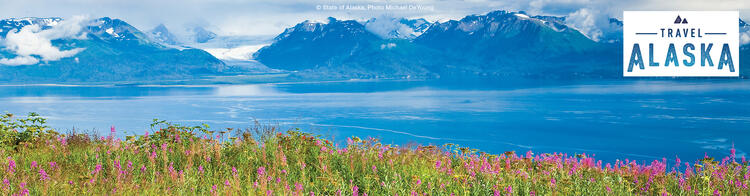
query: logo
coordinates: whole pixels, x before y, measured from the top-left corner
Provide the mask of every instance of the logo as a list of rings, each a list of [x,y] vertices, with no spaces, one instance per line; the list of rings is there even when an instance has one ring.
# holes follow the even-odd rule
[[[739,77],[739,13],[735,11],[625,11],[623,15],[623,76],[628,77]]]

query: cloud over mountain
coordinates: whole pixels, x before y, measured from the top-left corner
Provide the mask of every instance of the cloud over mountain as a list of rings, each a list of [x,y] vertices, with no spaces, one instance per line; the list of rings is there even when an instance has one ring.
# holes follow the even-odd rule
[[[16,55],[14,58],[0,58],[0,64],[9,65],[29,65],[36,64],[40,61],[55,61],[66,57],[70,57],[84,50],[84,48],[75,48],[64,50],[52,45],[52,40],[66,38],[81,39],[85,38],[82,34],[83,22],[88,21],[86,16],[75,16],[67,20],[54,20],[46,24],[34,24],[25,26],[18,30],[8,32],[4,39],[0,38],[0,44],[7,50]]]

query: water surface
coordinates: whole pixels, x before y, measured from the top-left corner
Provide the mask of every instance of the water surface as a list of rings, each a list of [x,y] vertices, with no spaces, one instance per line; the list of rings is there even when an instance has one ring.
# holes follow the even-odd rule
[[[454,143],[494,153],[509,151],[561,152],[594,154],[597,158],[609,161],[626,158],[648,161],[664,157],[671,160],[678,156],[684,160],[695,160],[707,153],[712,156],[727,156],[733,143],[740,157],[750,145],[750,82],[738,80],[699,80],[695,81],[643,81],[575,82],[560,84],[463,83],[384,81],[376,82],[362,81],[242,85],[174,86],[0,86],[0,110],[18,114],[37,112],[47,118],[50,126],[59,130],[86,130],[107,134],[113,124],[119,131],[119,136],[145,132],[154,117],[188,125],[206,123],[215,128],[246,128],[252,126],[255,120],[268,124],[295,127],[341,141],[347,136],[378,137],[384,142],[402,145],[414,142],[424,144]]]

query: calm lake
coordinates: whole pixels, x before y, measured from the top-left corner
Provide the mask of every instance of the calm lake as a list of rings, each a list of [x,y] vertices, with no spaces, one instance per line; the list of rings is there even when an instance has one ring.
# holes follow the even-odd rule
[[[378,81],[361,81],[275,84],[186,86],[68,86],[54,85],[32,86],[0,86],[0,110],[20,115],[35,111],[46,118],[50,126],[62,132],[74,129],[109,134],[109,126],[115,126],[120,137],[149,130],[152,119],[156,118],[186,125],[208,124],[214,129],[251,127],[256,120],[264,124],[279,125],[285,128],[295,127],[341,141],[350,136],[376,137],[387,143],[402,145],[411,143],[436,144],[454,143],[494,153],[509,151],[559,152],[595,154],[596,158],[611,161],[627,158],[646,161],[665,158],[673,161],[677,155],[684,161],[692,162],[707,153],[711,156],[727,157],[732,144],[737,150],[737,157],[741,157],[750,146],[750,81],[734,80],[696,80],[692,81],[631,81],[512,84],[503,82],[483,83],[442,84],[438,82]]]

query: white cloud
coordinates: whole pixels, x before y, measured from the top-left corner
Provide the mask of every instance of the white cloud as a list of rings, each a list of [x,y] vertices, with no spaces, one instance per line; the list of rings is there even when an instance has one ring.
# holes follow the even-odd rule
[[[382,50],[387,49],[391,49],[396,47],[397,45],[394,43],[389,43],[387,44],[381,44],[380,49]]]
[[[566,23],[571,26],[577,29],[582,33],[591,39],[595,41],[599,40],[603,34],[601,29],[597,25],[599,20],[608,20],[608,17],[603,17],[599,16],[599,12],[597,11],[586,8],[582,8],[577,11],[572,13],[567,16]]]
[[[25,26],[16,32],[12,31],[8,33],[4,39],[0,40],[1,45],[7,50],[17,55],[15,58],[10,59],[4,58],[0,59],[0,64],[11,65],[29,65],[38,63],[40,61],[55,61],[63,58],[72,56],[85,49],[83,48],[78,48],[67,50],[61,50],[57,47],[53,46],[51,42],[53,40],[65,38],[83,38],[82,34],[83,22],[86,21],[86,17],[80,16],[76,16],[58,23],[51,23],[51,28],[45,29],[36,24]]]
[[[406,25],[400,22],[400,18],[396,18],[392,16],[388,15],[382,15],[366,22],[365,27],[367,30],[383,38],[407,38],[414,33],[412,29]]]
[[[1,58],[0,61],[0,65],[6,65],[13,66],[22,65],[26,65],[35,64],[39,62],[40,61],[36,58],[31,56],[16,56],[18,57],[7,59],[9,58]]]
[[[750,44],[750,31],[746,32],[741,32],[740,35],[740,41],[741,45]]]

